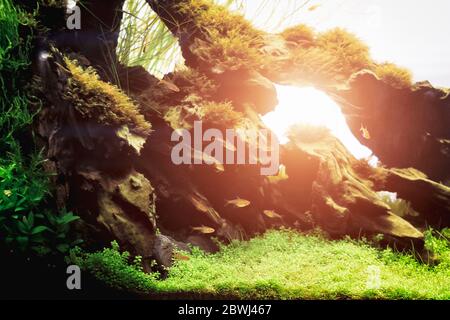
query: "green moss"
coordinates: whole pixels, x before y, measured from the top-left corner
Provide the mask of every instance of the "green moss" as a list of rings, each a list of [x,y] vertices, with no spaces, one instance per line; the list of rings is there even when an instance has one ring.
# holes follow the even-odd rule
[[[128,125],[130,129],[140,134],[145,135],[150,134],[151,125],[145,119],[137,107],[125,93],[115,86],[101,80],[94,70],[90,68],[84,69],[75,62],[65,57],[64,61],[71,77],[68,82],[68,89],[65,98],[71,101],[79,112],[87,118],[107,125]]]
[[[238,32],[244,37],[251,39],[256,39],[262,35],[261,31],[255,29],[249,21],[244,18],[241,14],[231,12],[224,6],[216,4],[211,0],[189,0],[180,2],[175,9],[186,17],[186,23],[192,22],[202,31],[207,32],[212,29],[217,30],[220,36],[228,36],[230,32]]]
[[[92,254],[76,252],[71,259],[99,278],[118,288],[138,289],[144,293],[169,294],[209,295],[213,297],[230,296],[240,298],[275,299],[334,299],[339,298],[362,299],[450,299],[450,250],[447,241],[434,242],[433,250],[439,251],[440,263],[434,267],[418,262],[412,255],[399,253],[389,249],[377,249],[364,242],[346,239],[337,241],[328,240],[320,236],[300,234],[293,231],[268,231],[270,232],[246,242],[236,241],[221,248],[220,252],[213,254],[207,254],[196,248],[190,253],[184,253],[190,258],[177,261],[169,270],[167,279],[161,280],[155,275],[146,275],[127,263],[128,257],[122,258],[116,247]],[[379,287],[369,287],[371,270],[379,270],[380,279]],[[430,236],[426,241],[429,245],[435,237]]]
[[[229,102],[215,102],[202,99],[196,95],[192,94],[182,101],[182,105],[174,107],[168,109],[163,118],[175,129],[182,128],[188,129],[192,128],[194,121],[202,121],[204,128],[217,128],[228,129],[240,126],[243,122],[245,118],[243,114],[234,110],[233,105]]]
[[[284,30],[280,35],[287,41],[291,51],[291,57],[288,61],[285,69],[293,71],[301,76],[297,77],[307,83],[316,83],[327,84],[345,81],[354,73],[366,69],[372,70],[381,80],[397,88],[409,88],[412,84],[412,75],[407,69],[399,67],[391,63],[376,64],[371,58],[368,46],[354,35],[343,29],[337,28],[321,33],[316,36],[312,28],[306,25],[301,24]]]
[[[219,103],[215,102],[205,102],[200,105],[200,118],[204,123],[206,127],[217,128],[234,128],[239,126],[244,118],[244,116],[242,113],[235,111],[231,103],[227,102],[223,102]]]
[[[288,68],[292,68],[298,74],[300,79],[305,82],[316,83],[320,83],[324,84],[338,80],[343,77],[341,74],[341,70],[338,65],[337,58],[331,53],[319,47],[311,47],[307,48],[299,47],[292,50],[292,58],[290,59]]]
[[[260,68],[263,63],[263,59],[261,54],[257,48],[247,39],[240,34],[238,30],[231,31],[225,36],[221,36],[218,31],[213,29],[208,32],[210,41],[206,42],[199,39],[195,40],[196,45],[193,49],[194,54],[202,61],[213,67],[220,73],[226,70],[237,70],[241,68],[256,69]]]
[[[183,90],[184,96],[194,93],[203,99],[212,98],[217,91],[218,87],[216,83],[195,69],[186,67],[173,73],[173,74],[169,76],[169,80],[179,87],[182,92]]]
[[[345,81],[354,73],[366,69],[372,69],[376,64],[371,60],[368,47],[354,35],[341,28],[337,28],[321,33],[316,36],[311,28],[305,25],[299,25],[287,29],[280,34],[290,43],[291,56],[285,64],[284,69],[288,72],[295,72],[297,79],[307,83],[319,83],[323,85],[339,83]]]
[[[383,81],[392,86],[399,89],[408,88],[412,87],[412,74],[408,69],[400,67],[392,63],[382,63],[375,66],[373,70],[376,75]]]
[[[318,35],[316,43],[321,48],[335,57],[335,62],[334,60],[336,70],[348,77],[355,72],[371,67],[371,61],[369,51],[369,47],[354,35],[341,28],[336,28]]]
[[[231,70],[235,70],[243,67],[248,68],[256,68],[260,67],[264,60],[258,49],[262,44],[263,32],[256,29],[242,15],[230,12],[225,6],[218,5],[209,0],[191,0],[182,2],[176,6],[176,10],[184,16],[186,21],[186,25],[193,24],[199,35],[195,41],[195,46],[191,47],[192,52],[204,63],[209,66],[213,66],[218,69]]]
[[[314,30],[309,26],[304,24],[300,24],[286,29],[281,33],[281,36],[287,41],[304,46],[308,46],[314,43],[315,37]]]

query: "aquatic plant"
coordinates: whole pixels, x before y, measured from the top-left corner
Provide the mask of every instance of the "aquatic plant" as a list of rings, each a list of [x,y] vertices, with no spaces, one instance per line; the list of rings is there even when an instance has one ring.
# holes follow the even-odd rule
[[[412,86],[412,73],[408,69],[400,67],[392,63],[382,63],[380,64],[376,64],[373,70],[376,75],[383,81],[388,84],[394,87],[399,89],[408,88]]]
[[[417,260],[413,254],[399,252],[392,249],[376,249],[363,240],[352,240],[348,238],[340,240],[329,240],[317,234],[302,234],[288,230],[271,231],[248,241],[235,241],[228,245],[221,245],[220,252],[209,254],[194,246],[191,253],[183,253],[183,259],[174,258],[175,264],[169,269],[167,278],[161,280],[158,274],[146,274],[139,269],[127,253],[121,253],[117,243],[96,253],[86,253],[79,249],[72,251],[69,257],[70,262],[80,265],[83,270],[92,274],[112,287],[150,294],[188,294],[194,297],[208,295],[212,297],[229,296],[244,299],[333,299],[341,298],[362,299],[450,299],[448,265],[450,256],[448,243],[432,234],[427,235],[426,246],[439,254],[440,259],[438,264],[432,267]],[[382,274],[378,288],[367,287],[369,268],[378,268]]]
[[[168,75],[168,79],[180,88],[180,90],[184,92],[185,96],[195,92],[195,94],[204,99],[212,99],[216,93],[218,89],[218,85],[214,81],[198,71],[197,69],[185,67],[183,67]]]
[[[327,83],[335,81],[340,78],[342,78],[340,67],[338,65],[337,58],[329,52],[319,47],[311,47],[307,48],[300,47],[292,49],[291,57],[287,64],[287,68],[293,68],[300,76],[301,81],[315,83]]]
[[[143,272],[139,255],[132,260],[129,253],[125,251],[121,253],[117,242],[113,241],[110,248],[104,248],[102,251],[94,253],[87,253],[78,248],[71,250],[67,258],[69,263],[78,265],[82,269],[87,271],[103,282],[111,287],[136,292],[136,291],[145,292],[152,288],[155,281],[160,274],[155,273],[149,274]]]
[[[185,24],[192,24],[194,29],[198,31],[202,36],[195,40],[195,45],[192,49],[193,53],[202,61],[208,65],[213,66],[219,69],[230,70],[235,70],[242,67],[249,68],[255,68],[260,67],[264,60],[258,49],[262,43],[263,32],[253,27],[251,23],[238,13],[230,12],[225,6],[217,5],[213,1],[205,0],[191,0],[178,4],[175,9],[184,16]]]
[[[131,130],[143,135],[149,135],[152,126],[146,120],[132,100],[117,87],[101,80],[95,70],[89,67],[84,69],[75,61],[70,60],[66,57],[64,60],[68,71],[71,77],[68,83],[68,90],[65,95],[65,98],[73,102],[76,109],[83,115],[88,118],[103,124],[120,126],[123,125],[129,125]]]
[[[285,40],[298,45],[307,46],[312,45],[315,40],[315,34],[313,28],[307,25],[303,24],[298,24],[300,25],[293,26],[286,29],[282,32],[280,34]]]
[[[316,45],[335,57],[334,64],[336,69],[342,74],[346,76],[349,76],[355,72],[367,68],[371,67],[371,60],[368,46],[359,39],[353,34],[341,28],[337,28],[321,33],[317,37]]]
[[[140,65],[157,77],[161,77],[169,71],[176,61],[182,61],[181,54],[177,39],[164,24],[156,13],[153,11],[145,0],[128,0],[124,2],[123,11],[123,17],[121,23],[120,33],[116,50],[117,56],[120,62],[125,65],[130,66]]]
[[[174,129],[183,128],[188,129],[192,128],[194,121],[202,121],[204,126],[204,127],[229,129],[237,127],[242,124],[245,118],[243,114],[235,110],[230,102],[217,102],[204,100],[193,93],[183,100],[182,104],[178,106],[169,108],[163,117]]]
[[[50,173],[44,169],[45,158],[42,152],[34,144],[31,125],[38,111],[33,109],[29,100],[33,100],[35,107],[39,107],[40,102],[28,92],[29,86],[33,30],[37,24],[33,16],[18,8],[9,0],[0,0],[0,74],[0,230],[2,242],[9,248],[40,255],[64,253],[72,247],[81,242],[73,237],[69,236],[71,223],[79,218],[71,213],[50,208]],[[28,137],[26,149],[20,144],[24,137]]]

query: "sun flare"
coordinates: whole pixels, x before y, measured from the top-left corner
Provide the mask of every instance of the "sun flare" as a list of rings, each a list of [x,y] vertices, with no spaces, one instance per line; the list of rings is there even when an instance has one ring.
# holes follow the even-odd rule
[[[344,145],[357,159],[361,159],[365,158],[370,160],[371,164],[376,164],[376,158],[370,149],[360,143],[353,134],[348,126],[345,118],[336,102],[331,99],[327,94],[313,87],[300,88],[292,86],[276,85],[277,92],[279,103],[275,110],[267,114],[262,117],[263,122],[276,134],[281,144],[285,144],[290,141],[287,135],[290,128],[295,125],[302,124],[327,127],[332,134],[340,140]]]

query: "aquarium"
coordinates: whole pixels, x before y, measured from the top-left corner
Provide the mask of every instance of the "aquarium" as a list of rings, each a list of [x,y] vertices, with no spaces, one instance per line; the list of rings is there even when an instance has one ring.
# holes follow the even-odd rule
[[[432,5],[423,1],[353,0],[94,0],[88,1],[0,0],[0,298],[5,299],[85,300],[106,299],[146,300],[150,308],[162,308],[169,314],[183,318],[250,317],[276,317],[305,301],[354,300],[450,300],[450,65],[450,46],[445,39],[450,28],[448,0],[435,0]]]

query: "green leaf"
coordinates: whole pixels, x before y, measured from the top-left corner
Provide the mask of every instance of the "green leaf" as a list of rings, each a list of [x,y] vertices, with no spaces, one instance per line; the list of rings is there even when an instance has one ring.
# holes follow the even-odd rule
[[[71,214],[68,214],[61,217],[60,222],[62,224],[67,224],[80,219],[80,217],[79,216],[75,216]]]
[[[34,223],[34,215],[31,211],[28,215],[28,221],[30,228],[33,227]]]
[[[26,224],[21,221],[17,221],[17,226],[20,232],[25,233],[23,234],[28,234],[29,232],[29,230]]]
[[[31,234],[33,235],[49,230],[48,227],[44,226],[37,226],[32,229]]]

